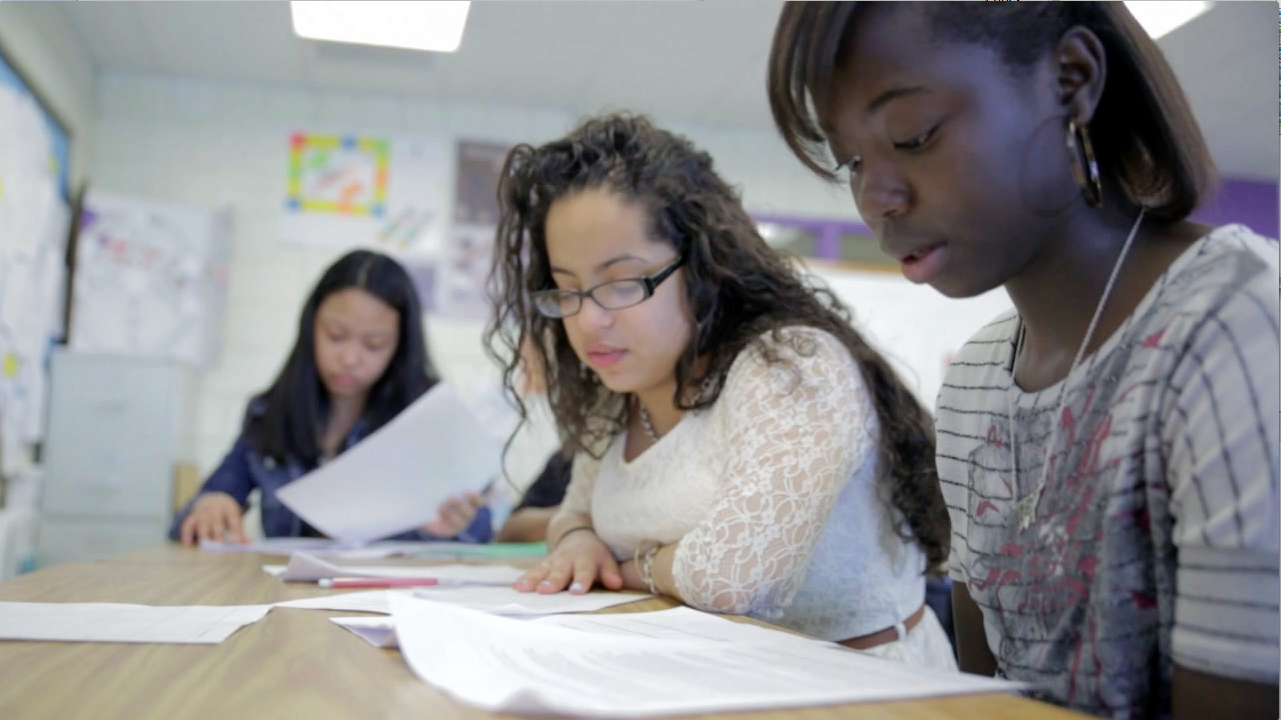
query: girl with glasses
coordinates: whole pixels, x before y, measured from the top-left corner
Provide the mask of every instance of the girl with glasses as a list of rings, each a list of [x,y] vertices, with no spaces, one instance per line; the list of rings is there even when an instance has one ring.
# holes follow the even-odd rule
[[[850,325],[848,312],[829,292],[812,287],[789,260],[765,244],[732,188],[717,174],[708,155],[639,116],[609,115],[588,120],[563,139],[539,147],[519,146],[509,154],[499,190],[501,213],[494,266],[496,313],[487,338],[513,384],[521,341],[535,337],[557,425],[574,456],[570,486],[547,534],[552,554],[516,584],[521,591],[585,593],[594,583],[667,595],[707,611],[749,615],[811,635],[901,660],[948,669],[956,667],[945,632],[924,602],[926,576],[946,561],[950,529],[933,464],[933,434],[928,414],[887,364]]]

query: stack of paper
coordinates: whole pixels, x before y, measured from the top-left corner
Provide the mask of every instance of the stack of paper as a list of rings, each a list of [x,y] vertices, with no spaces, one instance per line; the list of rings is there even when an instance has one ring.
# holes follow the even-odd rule
[[[419,547],[406,554],[422,558],[473,559],[541,558],[548,554],[546,543],[542,542],[530,543],[509,543],[475,544],[452,542],[438,542],[434,543],[419,543]]]
[[[606,614],[575,614],[532,616],[510,616],[526,619],[530,622],[578,630],[583,632],[679,641],[694,639],[721,642],[756,642],[785,643],[789,641],[810,644],[818,641],[753,624],[729,621],[719,616],[683,607],[650,612]],[[395,631],[395,620],[391,617],[358,616],[330,618],[332,622],[350,631],[376,647],[393,648],[398,646]]]
[[[56,603],[0,602],[0,639],[7,640],[215,644],[220,643],[241,627],[258,621],[271,609],[271,605],[235,606],[182,606],[172,607],[103,603]]]
[[[411,566],[341,566],[329,562],[309,553],[297,552],[292,555],[287,566],[273,565],[263,566],[264,571],[287,582],[309,582],[340,577],[400,578],[435,578],[440,580],[460,583],[505,586],[512,585],[525,571],[509,566],[473,566],[461,565]]]
[[[509,587],[477,586],[444,587],[409,590],[382,590],[329,595],[276,603],[274,607],[304,609],[318,609],[348,612],[368,612],[391,614],[391,597],[419,595],[444,604],[453,605],[487,613],[522,616],[570,613],[592,612],[649,598],[648,594],[598,592],[576,595],[563,592],[553,594],[521,593]]]
[[[200,542],[200,549],[207,552],[230,553],[256,553],[280,555],[289,555],[295,552],[308,552],[318,556],[351,559],[375,559],[401,556],[418,557],[451,557],[460,556],[493,557],[516,556],[503,554],[504,544],[491,545],[475,545],[463,543],[419,541],[383,541],[367,543],[350,543],[318,538],[287,538],[271,538],[247,543],[207,541]],[[436,546],[460,546],[473,550],[458,552],[436,551]],[[494,548],[494,550],[475,550],[475,548]]]
[[[255,553],[287,555],[299,551],[307,551],[316,552],[336,547],[334,541],[316,538],[269,538],[248,543],[224,542],[208,540],[201,541],[199,546],[202,551],[220,553]]]
[[[565,623],[528,622],[476,611],[411,595],[392,595],[389,601],[402,655],[420,678],[461,702],[492,712],[631,718],[804,707],[1016,690],[1020,685],[977,676],[927,670],[857,652],[828,643],[800,641],[783,633],[763,634],[727,627],[710,636],[703,621],[668,623],[653,631],[620,625],[644,616],[627,616],[618,622],[595,616]]]

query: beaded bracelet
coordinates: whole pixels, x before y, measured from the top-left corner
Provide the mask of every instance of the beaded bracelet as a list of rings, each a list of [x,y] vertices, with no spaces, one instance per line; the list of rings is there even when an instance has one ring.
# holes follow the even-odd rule
[[[660,547],[658,544],[654,544],[641,556],[641,546],[638,545],[634,552],[633,559],[637,567],[638,573],[647,586],[652,595],[660,595],[652,578],[652,563],[654,558]]]

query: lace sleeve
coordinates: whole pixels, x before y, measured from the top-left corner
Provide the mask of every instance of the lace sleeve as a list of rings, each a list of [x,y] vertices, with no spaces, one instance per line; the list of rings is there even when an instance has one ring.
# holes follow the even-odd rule
[[[868,432],[873,410],[857,368],[846,349],[833,336],[810,329],[794,329],[783,336],[791,342],[769,344],[785,362],[771,364],[752,346],[734,364],[718,402],[726,411],[723,439],[730,451],[714,505],[702,522],[680,540],[674,554],[672,573],[678,594],[688,605],[717,612],[771,617],[790,604],[801,584],[818,537],[845,482],[867,453],[876,453],[875,437]]]

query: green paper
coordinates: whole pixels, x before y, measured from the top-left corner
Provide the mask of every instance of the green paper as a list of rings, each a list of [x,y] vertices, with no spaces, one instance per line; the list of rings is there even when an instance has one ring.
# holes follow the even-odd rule
[[[422,557],[441,556],[490,559],[499,558],[539,557],[547,555],[547,547],[545,542],[530,543],[459,544],[451,544],[446,547],[427,548],[413,554]]]

